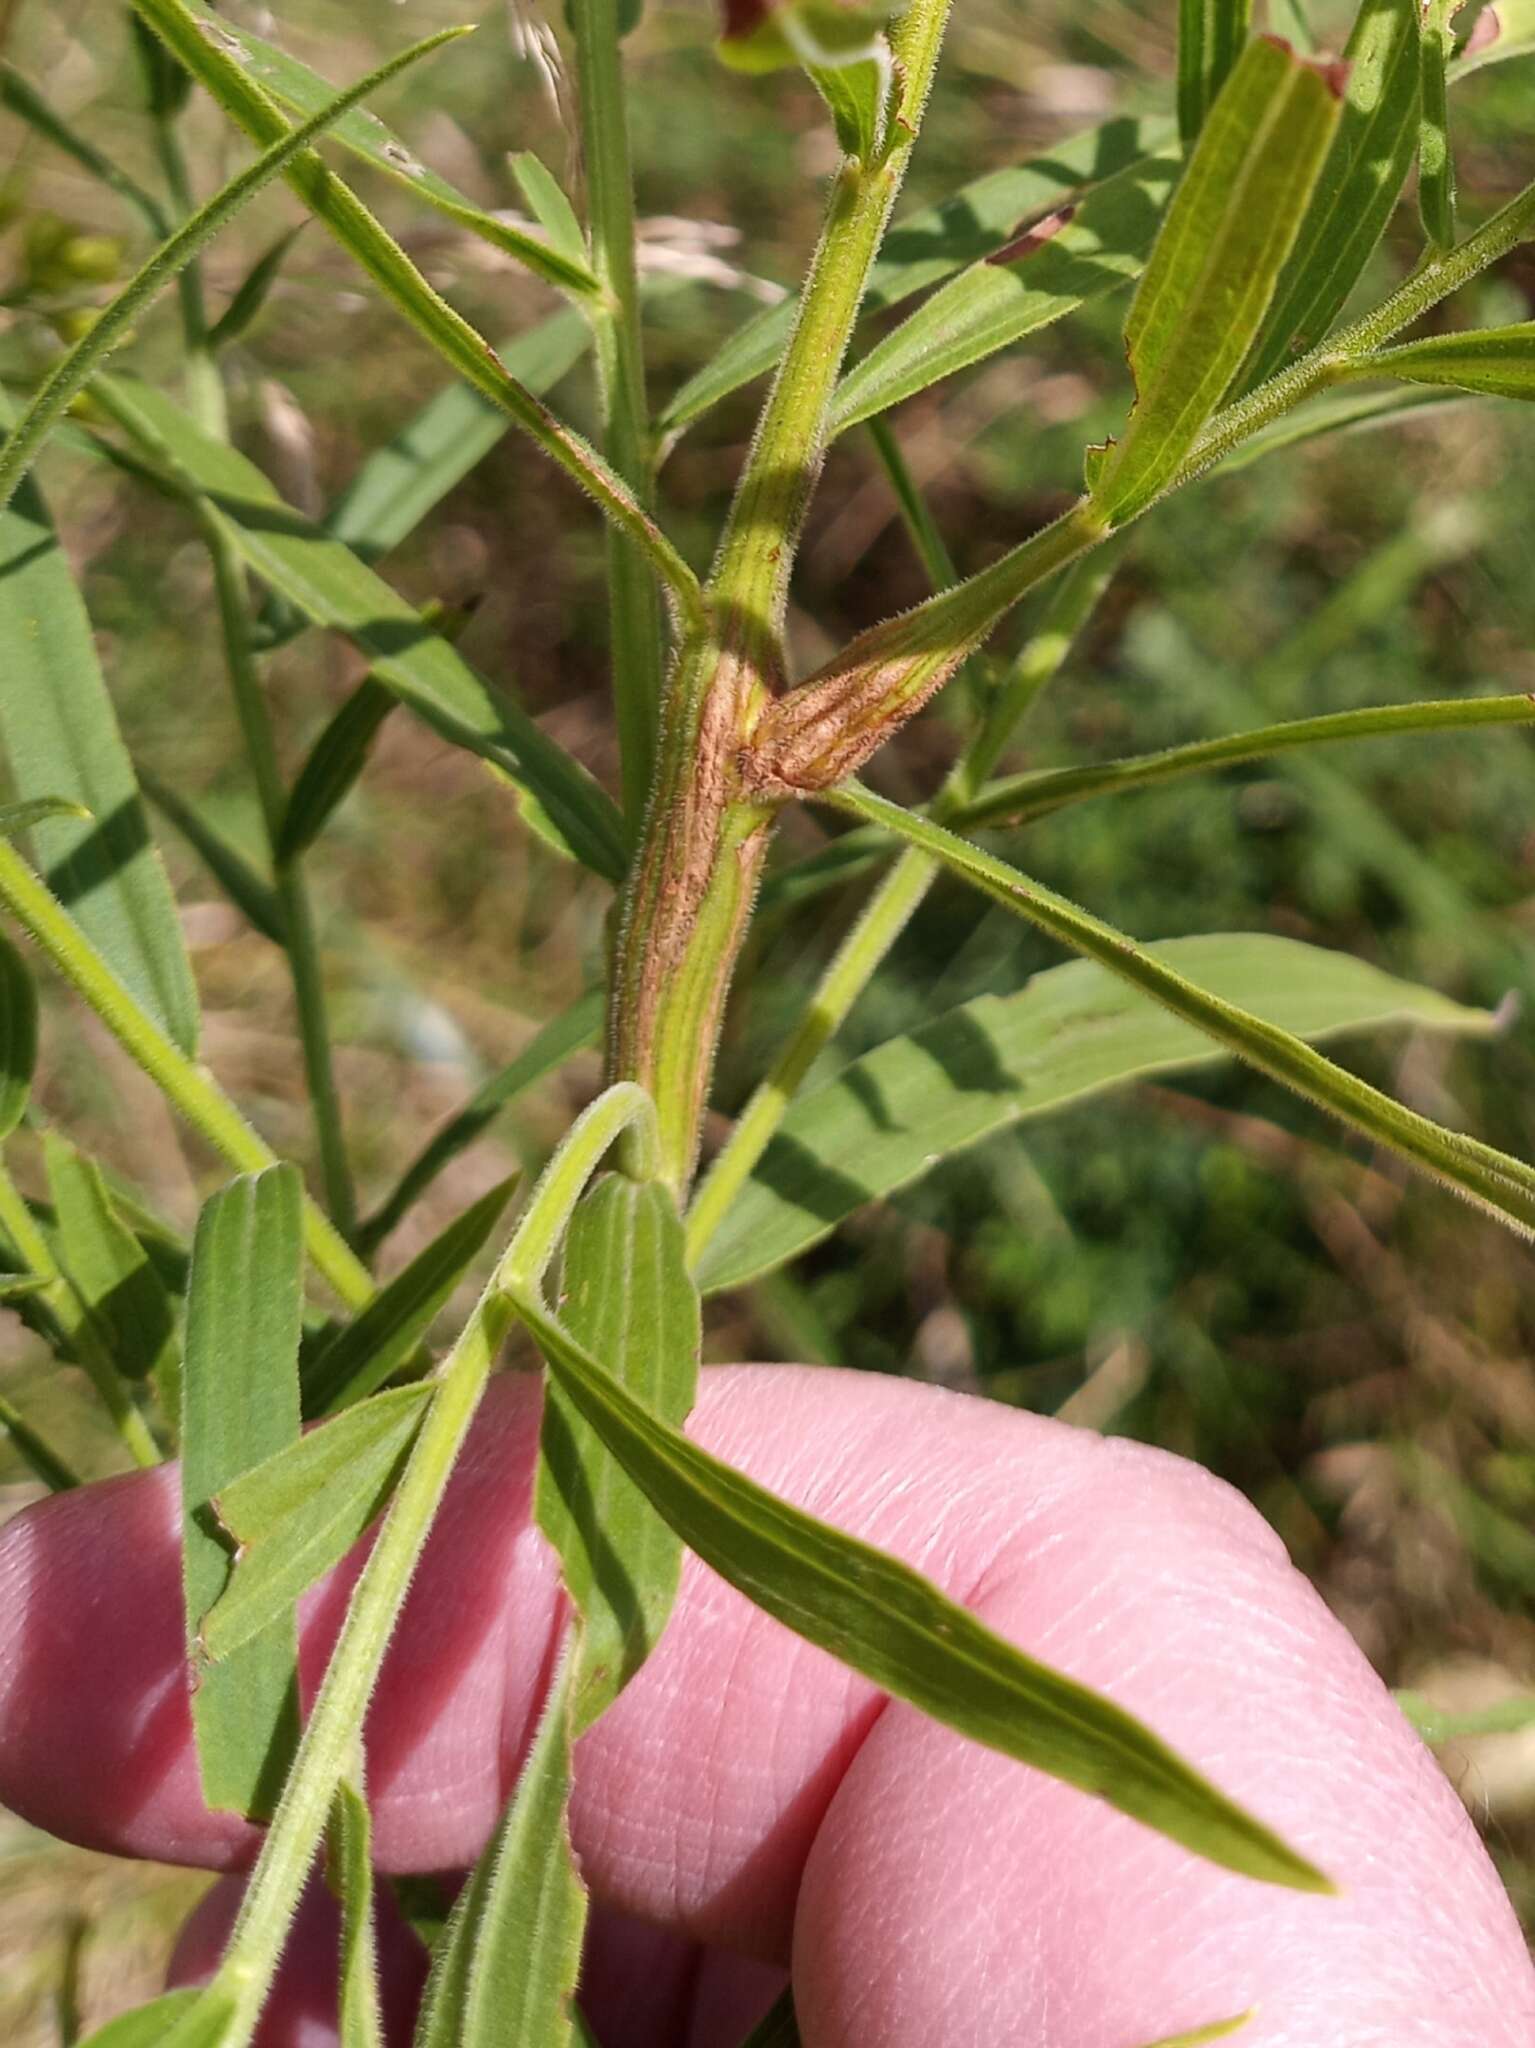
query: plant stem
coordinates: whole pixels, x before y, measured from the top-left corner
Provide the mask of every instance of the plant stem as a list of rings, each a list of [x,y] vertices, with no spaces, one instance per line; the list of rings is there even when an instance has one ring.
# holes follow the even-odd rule
[[[512,1296],[537,1291],[583,1188],[613,1144],[626,1129],[636,1133],[639,1166],[652,1178],[660,1162],[652,1105],[639,1089],[621,1085],[598,1098],[574,1125],[537,1185],[509,1246],[441,1372],[399,1487],[359,1579],[214,1985],[234,1998],[234,2017],[221,2048],[244,2048],[253,2035],[300,1894],[323,1836],[337,1786],[352,1764],[359,1729],[411,1578],[503,1339],[516,1317]]]
[[[569,12],[574,34],[593,268],[603,287],[603,299],[587,307],[593,324],[603,418],[603,453],[645,510],[653,508],[653,461],[639,313],[631,157],[617,0],[575,0]],[[624,811],[633,835],[639,830],[654,770],[663,676],[663,621],[650,566],[631,544],[610,528],[607,538],[613,686],[621,753]]]
[[[686,1219],[687,1257],[695,1266],[760,1160],[817,1057],[836,1034],[942,869],[937,859],[910,846],[900,854],[833,957],[784,1047],[750,1098],[698,1190]],[[1054,677],[1118,565],[1120,549],[1101,551],[1088,574],[1083,563],[1060,587],[1039,628],[1024,644],[978,735],[953,768],[932,808],[936,818],[951,820],[969,804],[1019,719]],[[947,558],[940,541],[929,567]]]
[[[69,1465],[4,1397],[0,1397],[0,1428],[6,1432],[18,1454],[29,1466],[37,1478],[53,1493],[71,1490],[84,1482]]]
[[[876,163],[848,157],[841,163],[792,334],[773,384],[724,530],[706,597],[716,627],[684,645],[666,692],[655,785],[623,903],[611,988],[609,1075],[643,1085],[658,1106],[664,1177],[680,1197],[691,1177],[724,1004],[767,850],[775,804],[743,786],[741,756],[775,689],[785,680],[780,629],[806,506],[824,455],[831,398],[871,268],[915,140],[947,21],[948,0],[915,0],[895,25],[891,37],[904,82],[893,147]]]
[[[0,899],[131,1057],[190,1126],[240,1172],[260,1172],[279,1158],[247,1123],[206,1072],[178,1049],[99,957],[60,904],[9,844],[0,840]],[[343,1303],[355,1310],[371,1299],[375,1291],[371,1276],[336,1231],[324,1212],[306,1195],[304,1209],[306,1245],[312,1262]]]
[[[38,1296],[60,1330],[69,1356],[83,1369],[106,1408],[118,1434],[136,1464],[146,1468],[158,1465],[162,1457],[146,1422],[134,1402],[83,1302],[55,1259],[50,1245],[7,1170],[0,1166],[0,1226],[30,1274],[44,1282]]]

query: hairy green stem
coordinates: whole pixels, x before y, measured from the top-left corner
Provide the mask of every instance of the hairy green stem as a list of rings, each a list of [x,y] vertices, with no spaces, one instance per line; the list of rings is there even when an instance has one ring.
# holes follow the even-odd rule
[[[633,182],[617,0],[573,0],[569,16],[574,33],[592,262],[604,295],[587,308],[595,333],[605,456],[647,511],[652,508],[654,476],[636,270]],[[607,541],[613,691],[620,745],[624,810],[632,834],[638,834],[654,771],[664,660],[663,620],[653,577],[633,545],[610,528]]]
[[[395,1495],[356,1588],[213,1987],[234,1999],[234,2014],[221,2048],[246,2048],[255,2030],[303,1887],[324,1834],[337,1786],[351,1766],[357,1736],[408,1586],[499,1350],[516,1315],[514,1296],[536,1293],[582,1191],[613,1144],[627,1130],[636,1133],[638,1166],[652,1178],[660,1162],[653,1107],[641,1090],[623,1085],[600,1096],[573,1126],[533,1192],[516,1232],[463,1332],[439,1371],[433,1395]]]
[[[680,1196],[691,1178],[725,1000],[769,843],[774,803],[743,783],[742,754],[783,673],[781,624],[806,506],[824,454],[831,401],[867,280],[912,150],[941,47],[949,0],[915,0],[895,25],[892,40],[904,82],[893,145],[877,163],[846,157],[835,176],[828,215],[800,302],[798,318],[770,391],[723,533],[706,595],[715,628],[685,644],[667,688],[654,790],[623,902],[611,989],[609,1074],[644,1086],[658,1105],[665,1178]]]
[[[51,1246],[6,1169],[0,1165],[0,1231],[8,1238],[30,1275],[44,1282],[38,1296],[62,1335],[67,1353],[84,1371],[107,1410],[116,1431],[136,1464],[148,1468],[161,1463],[161,1453],[143,1416],[138,1409],[88,1311],[54,1257]]]
[[[258,1136],[202,1067],[182,1053],[101,959],[53,895],[9,844],[0,840],[0,900],[186,1122],[239,1172],[258,1172],[278,1162],[278,1155]],[[306,1196],[304,1208],[305,1243],[314,1266],[348,1308],[362,1307],[376,1292],[372,1278],[319,1207]]]

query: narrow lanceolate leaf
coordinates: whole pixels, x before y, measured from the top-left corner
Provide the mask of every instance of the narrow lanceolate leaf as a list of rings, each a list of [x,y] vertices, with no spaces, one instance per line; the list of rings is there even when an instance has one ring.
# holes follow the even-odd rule
[[[201,1654],[232,1669],[242,1648],[277,1625],[303,1592],[342,1558],[370,1527],[391,1495],[433,1392],[427,1383],[380,1393],[291,1442],[253,1469],[243,1469],[213,1492],[210,1508],[218,1527],[241,1553],[226,1586],[204,1619],[199,1644]]]
[[[587,1897],[574,1863],[566,1816],[570,1784],[572,1665],[568,1656],[560,1665],[535,1738],[500,1826],[460,1895],[436,1954],[415,2037],[416,2048],[575,2048],[573,2001],[587,1912]]]
[[[1524,400],[1535,399],[1535,322],[1506,327],[1449,334],[1376,352],[1349,366],[1350,377],[1389,377],[1417,384],[1447,386],[1474,393]]]
[[[1171,132],[1168,122],[1119,117],[1025,163],[988,173],[936,205],[905,217],[888,232],[862,304],[865,314],[891,308],[1003,248],[1031,223],[1084,196],[1084,189],[1108,180],[1165,147]],[[662,414],[660,427],[668,435],[678,434],[725,397],[773,369],[783,352],[799,308],[795,299],[754,316],[732,335],[708,364],[685,383]]]
[[[24,802],[58,798],[80,807],[80,815],[47,815],[32,831],[35,854],[50,886],[104,960],[183,1052],[195,1052],[199,1024],[197,996],[170,887],[150,834],[136,781],[96,653],[89,619],[40,493],[28,484],[0,517],[0,644],[6,651],[0,674],[0,730],[16,792]],[[0,399],[0,425],[10,419]]]
[[[592,1723],[617,1696],[660,1638],[675,1599],[682,1561],[679,1540],[592,1430],[557,1382],[547,1389],[535,1499],[536,1521],[559,1555],[566,1588],[581,1618],[571,1698],[576,1734]],[[691,1410],[696,1392],[701,1325],[697,1292],[687,1271],[682,1228],[673,1198],[663,1186],[611,1175],[592,1188],[575,1211],[565,1249],[563,1296],[566,1327],[653,1411],[679,1426]]]
[[[339,2048],[386,2048],[379,1996],[371,1855],[371,1817],[360,1787],[344,1779],[335,1792],[330,1833],[330,1877],[342,1908],[342,1935],[338,2002]]]
[[[445,217],[511,256],[551,284],[582,293],[597,292],[598,284],[588,266],[478,207],[422,162],[378,117],[360,108],[334,125],[334,139],[373,168],[396,180]],[[199,21],[209,39],[230,55],[279,102],[304,117],[312,117],[334,98],[335,88],[297,60],[217,14],[197,0],[186,0],[186,11]]]
[[[339,96],[331,95],[311,120],[276,141],[160,245],[119,294],[61,358],[15,424],[0,453],[0,507],[8,504],[50,433],[115,348],[126,340],[145,311],[199,253],[262,189],[281,175],[345,110],[409,64],[466,31],[452,29],[412,48]]]
[[[288,507],[259,470],[236,451],[204,434],[175,403],[144,384],[102,379],[98,395],[117,420],[191,493],[196,494],[252,570],[314,623],[346,634],[370,659],[373,676],[443,737],[480,755],[507,776],[522,794],[524,815],[554,844],[612,880],[623,873],[624,843],[616,807],[589,775],[515,706],[494,695],[450,644],[351,551]]]
[[[90,2034],[79,2048],[221,2048],[234,2010],[230,1997],[211,1986],[205,1990],[181,1989],[164,1994],[149,2004],[122,2015]]]
[[[59,1262],[117,1370],[130,1379],[162,1378],[173,1366],[177,1341],[175,1309],[166,1287],[136,1237],[118,1215],[99,1166],[51,1131],[45,1138],[45,1160],[50,1195],[55,1214],[55,1242]]]
[[[1238,60],[1249,33],[1252,11],[1251,0],[1179,0],[1178,35],[1177,101],[1180,133],[1186,148],[1192,147],[1218,94]]]
[[[291,790],[274,847],[274,857],[280,867],[294,861],[312,846],[361,773],[378,732],[398,700],[394,693],[370,675],[350,694],[316,740]]]
[[[46,797],[0,805],[0,837],[11,838],[25,833],[44,821],[62,818],[88,820],[92,814],[82,805],[59,797]]]
[[[871,164],[878,161],[885,143],[892,76],[887,52],[846,65],[807,67],[809,75],[831,113],[840,148],[844,153]]]
[[[1535,54],[1535,0],[1496,0],[1496,4],[1484,8],[1477,18],[1476,30],[1452,66],[1451,83],[1482,69],[1514,59]]]
[[[1135,516],[1163,490],[1219,405],[1258,333],[1338,123],[1339,104],[1331,75],[1299,59],[1284,45],[1264,37],[1251,44],[1213,107],[1163,225],[1130,311],[1125,337],[1135,388],[1135,405],[1123,440],[1089,459],[1089,482],[1094,509],[1113,526]]]
[[[523,151],[512,154],[511,167],[524,198],[545,232],[552,246],[573,263],[589,269],[589,257],[584,230],[566,193],[534,152]]]
[[[1207,2044],[1226,2039],[1243,2030],[1255,2016],[1255,2011],[1250,2011],[1169,2037],[1163,2037],[1156,2042],[1149,2044],[1149,2048],[1202,2048]]]
[[[205,1205],[198,1221],[190,1274],[183,1383],[182,1480],[185,1598],[194,1681],[192,1708],[204,1797],[210,1806],[264,1817],[272,1811],[297,1737],[296,1626],[291,1602],[222,1665],[211,1662],[202,1634],[205,1618],[229,1579],[230,1551],[217,1523],[216,1499],[234,1477],[297,1441],[300,1421],[296,1363],[302,1311],[302,1189],[297,1169],[283,1164],[231,1182]]]
[[[504,1180],[457,1217],[398,1274],[351,1323],[306,1362],[302,1374],[305,1415],[334,1414],[366,1398],[404,1366],[488,1239],[520,1178],[514,1175]]]
[[[273,886],[256,871],[237,848],[188,799],[141,767],[138,773],[145,795],[193,848],[235,907],[241,911],[253,928],[279,946],[286,944],[282,908]]]
[[[37,999],[35,986],[23,958],[9,940],[0,938],[0,1140],[10,1136],[20,1123],[29,1098],[37,1053]]]
[[[1436,249],[1444,252],[1454,246],[1456,205],[1454,168],[1449,131],[1447,76],[1454,49],[1453,19],[1461,0],[1424,0],[1421,26],[1419,166],[1419,204],[1425,232]]]
[[[1411,1111],[1312,1050],[1302,1039],[1197,986],[1122,933],[969,842],[852,784],[824,799],[863,821],[878,823],[926,851],[989,897],[1076,951],[1089,955],[1264,1073],[1336,1115],[1349,1128],[1416,1165],[1493,1216],[1528,1235],[1535,1235],[1535,1167]]]
[[[1138,161],[1090,191],[1081,203],[1038,220],[1015,240],[954,276],[850,369],[837,389],[832,412],[832,430],[839,433],[1031,334],[1141,274],[1181,163],[1176,151],[1168,150]]]
[[[1401,193],[1417,145],[1420,85],[1420,0],[1364,0],[1344,53],[1344,110],[1312,204],[1278,286],[1267,321],[1241,380],[1249,389],[1325,338],[1380,240]]]
[[[215,352],[229,346],[246,334],[258,320],[280,276],[287,257],[306,225],[301,222],[278,237],[255,261],[231,297],[229,303],[209,331],[208,346]]]
[[[377,1248],[448,1164],[474,1142],[512,1102],[580,1051],[599,1043],[607,998],[601,987],[586,992],[569,1008],[543,1027],[516,1058],[488,1079],[416,1156],[388,1197],[362,1227],[358,1241],[366,1253]]]
[[[948,815],[946,822],[967,834],[983,826],[1029,821],[1076,802],[1152,786],[1211,769],[1308,748],[1386,736],[1535,723],[1535,694],[1441,700],[1368,708],[1289,721],[1115,761],[1031,773],[1000,780]]]
[[[980,997],[860,1057],[832,1080],[800,1096],[698,1264],[698,1281],[707,1293],[738,1286],[772,1271],[826,1236],[857,1207],[914,1183],[944,1158],[1021,1121],[1159,1074],[1197,1067],[1224,1056],[1201,1031],[1091,961],[1078,961],[1038,974],[1016,995]],[[1146,954],[1205,990],[1306,1041],[1403,1026],[1462,1033],[1488,1033],[1496,1020],[1342,954],[1259,933],[1191,937],[1146,948]]]
[[[959,1732],[1100,1797],[1208,1859],[1255,1877],[1312,1890],[1331,1889],[1321,1874],[1256,1819],[1237,1808],[1140,1723],[1117,1706],[1026,1656],[906,1565],[790,1505],[699,1448],[643,1406],[530,1295],[520,1290],[515,1304],[568,1397],[690,1548],[760,1608],[885,1689]]]
[[[1393,426],[1419,413],[1439,412],[1466,402],[1462,397],[1440,395],[1426,389],[1362,390],[1355,386],[1344,386],[1327,391],[1283,416],[1233,449],[1221,462],[1216,473],[1233,473],[1282,450],[1337,433]]]

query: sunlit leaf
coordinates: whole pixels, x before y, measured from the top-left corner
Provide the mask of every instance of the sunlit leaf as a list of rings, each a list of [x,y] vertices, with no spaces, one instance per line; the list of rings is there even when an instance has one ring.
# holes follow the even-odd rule
[[[305,1363],[303,1374],[304,1409],[308,1416],[336,1413],[369,1396],[404,1365],[481,1250],[505,1209],[519,1177],[513,1174],[451,1221],[358,1315]]]
[[[513,173],[524,198],[555,248],[570,261],[584,269],[589,269],[589,257],[584,230],[565,191],[535,153],[530,150],[513,153],[510,160]]]
[[[1417,145],[1420,96],[1420,0],[1364,0],[1344,52],[1343,114],[1311,205],[1276,291],[1266,324],[1242,377],[1244,389],[1265,380],[1294,356],[1324,340],[1377,245],[1401,193]]]
[[[1180,133],[1186,149],[1195,142],[1213,103],[1238,60],[1249,34],[1253,0],[1179,0],[1178,37],[1177,100]]]
[[[1266,38],[1251,43],[1206,120],[1196,149],[1175,194],[1130,311],[1125,334],[1136,400],[1124,437],[1089,460],[1089,482],[1094,508],[1109,524],[1121,524],[1146,507],[1170,481],[1232,382],[1264,318],[1338,123],[1339,105],[1331,75],[1296,58],[1287,46]]]
[[[545,1025],[517,1057],[483,1083],[464,1106],[425,1145],[387,1198],[362,1227],[358,1239],[366,1251],[380,1245],[440,1173],[493,1123],[506,1107],[575,1054],[599,1042],[605,1010],[605,991],[598,987],[583,994],[569,1008]]]
[[[50,886],[102,958],[183,1051],[195,1052],[199,1026],[197,996],[172,894],[148,828],[139,791],[98,659],[89,620],[41,495],[29,483],[0,517],[0,641],[7,653],[0,677],[0,729],[16,794],[24,801],[62,799],[81,808],[72,816],[51,806],[30,835]],[[0,397],[0,426],[11,422]]]
[[[90,1318],[117,1371],[130,1379],[161,1378],[173,1367],[177,1340],[175,1309],[161,1279],[137,1239],[118,1215],[98,1165],[50,1130],[43,1143],[59,1263]]]
[[[710,1244],[697,1271],[706,1292],[737,1286],[774,1269],[820,1240],[862,1204],[913,1183],[945,1157],[1019,1122],[1160,1073],[1196,1067],[1223,1056],[1205,1034],[1088,960],[1043,971],[1013,996],[984,995],[864,1054],[827,1083],[801,1095]],[[1492,1018],[1342,954],[1259,933],[1175,939],[1145,951],[1211,993],[1307,1040],[1398,1026],[1470,1033],[1490,1031]]]
[[[648,1411],[531,1296],[520,1291],[515,1305],[570,1399],[690,1548],[761,1609],[888,1691],[971,1738],[1102,1798],[1202,1856],[1257,1878],[1309,1890],[1331,1889],[1324,1877],[1262,1824],[1236,1807],[1135,1719],[1110,1702],[1024,1655],[909,1567],[785,1502],[707,1453]]]
[[[214,1987],[203,1990],[185,1988],[164,1994],[147,2005],[122,2015],[91,2033],[79,2048],[221,2048],[234,2012],[231,1998]]]
[[[523,811],[552,842],[613,880],[623,872],[624,844],[616,808],[594,780],[525,714],[490,690],[443,637],[350,550],[285,505],[262,473],[238,452],[204,434],[175,403],[146,385],[111,379],[100,392],[112,415],[165,464],[188,491],[197,493],[250,568],[316,624],[344,633],[369,657],[373,675],[445,738],[480,755],[505,774],[533,805]]]
[[[1389,377],[1418,384],[1447,386],[1474,393],[1523,400],[1535,399],[1535,326],[1533,322],[1503,328],[1452,333],[1375,352],[1350,366],[1351,377]]]
[[[1204,2048],[1204,2044],[1227,2039],[1246,2028],[1256,2014],[1252,2010],[1225,2020],[1215,2022],[1172,2036],[1159,2038],[1156,2042],[1149,2044],[1149,2048]]]
[[[865,315],[892,307],[995,252],[1033,221],[1083,196],[1083,188],[1099,184],[1164,147],[1171,132],[1169,122],[1120,117],[1062,144],[1037,159],[986,174],[939,203],[907,216],[888,232],[862,305]],[[754,317],[733,334],[709,363],[684,384],[661,415],[661,429],[668,434],[678,433],[731,393],[773,369],[783,353],[797,313],[797,300],[789,300]]]
[[[295,1167],[283,1165],[236,1179],[210,1199],[199,1216],[190,1275],[183,1384],[182,1483],[185,1601],[194,1681],[192,1708],[204,1799],[212,1806],[260,1816],[271,1813],[297,1738],[296,1625],[291,1600],[223,1664],[212,1663],[203,1634],[204,1620],[230,1576],[230,1550],[218,1524],[216,1500],[233,1478],[297,1440],[300,1416],[296,1363],[301,1321],[303,1252],[300,1178]]]
[[[212,1491],[210,1506],[219,1528],[241,1553],[232,1573],[219,1578],[221,1595],[202,1619],[200,1654],[233,1669],[241,1649],[279,1621],[303,1592],[345,1555],[381,1513],[399,1476],[433,1391],[425,1382],[377,1394],[292,1441],[252,1469],[248,1456],[237,1474]]]
[[[951,279],[851,368],[838,387],[832,411],[832,429],[838,433],[1041,329],[1141,273],[1179,170],[1178,153],[1170,150],[1140,160],[1090,191],[1076,208],[1045,217],[1010,244],[976,262]]]
[[[1313,1051],[1301,1038],[1202,988],[1118,931],[1026,875],[930,821],[848,783],[823,799],[864,821],[878,823],[927,852],[993,900],[1077,952],[1087,954],[1271,1078],[1333,1113],[1348,1127],[1416,1165],[1494,1217],[1528,1235],[1535,1235],[1535,1166],[1420,1115]]]
[[[565,1587],[582,1619],[570,1698],[577,1735],[614,1700],[660,1638],[676,1596],[681,1564],[680,1543],[555,1382],[547,1389],[535,1499],[536,1521],[560,1558]],[[566,1327],[651,1409],[680,1426],[695,1400],[701,1327],[697,1292],[687,1272],[681,1223],[671,1194],[661,1186],[611,1174],[591,1188],[577,1208],[566,1240],[562,1300]]]
[[[333,126],[333,139],[378,170],[409,189],[436,211],[503,251],[552,284],[584,293],[599,289],[588,266],[476,206],[417,157],[375,114],[359,108]],[[204,6],[201,0],[184,0],[187,11],[199,21],[208,37],[225,50],[278,101],[304,117],[314,116],[335,94],[335,88],[297,60]]]
[[[573,2004],[588,1902],[574,1863],[566,1816],[570,1779],[572,1665],[567,1659],[556,1674],[533,1744],[504,1817],[458,1899],[435,1957],[414,2039],[419,2048],[573,2048]]]

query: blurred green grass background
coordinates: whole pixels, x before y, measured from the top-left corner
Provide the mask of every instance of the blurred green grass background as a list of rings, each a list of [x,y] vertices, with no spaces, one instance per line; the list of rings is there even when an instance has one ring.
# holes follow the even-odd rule
[[[789,1274],[712,1307],[710,1357],[797,1357],[940,1380],[1185,1451],[1257,1500],[1387,1678],[1460,1708],[1535,1687],[1535,1274],[1528,1250],[1448,1197],[1335,1140],[1326,1120],[1254,1076],[1225,1069],[1078,1109],[986,1144],[853,1222]],[[1457,692],[1535,690],[1535,418],[1479,404],[1296,450],[1188,491],[1148,520],[1085,642],[1021,738],[1015,765],[1069,764],[1317,711]],[[1378,741],[1085,806],[1016,834],[1016,858],[1142,939],[1221,929],[1267,930],[1346,949],[1468,1000],[1524,1003],[1494,1042],[1397,1041],[1348,1055],[1414,1105],[1535,1158],[1535,753],[1522,733]],[[375,1197],[443,1115],[585,985],[603,956],[603,892],[541,849],[472,761],[398,716],[311,865],[363,1198]],[[657,397],[675,387],[752,308],[792,282],[817,226],[831,139],[809,87],[720,69],[703,0],[649,7],[631,44],[635,138],[652,294],[648,337]],[[612,782],[599,524],[529,448],[507,439],[389,564],[409,596],[474,606],[465,651]],[[123,724],[137,757],[254,849],[258,822],[221,673],[203,556],[177,512],[63,451],[44,477],[89,598]],[[977,568],[1057,511],[1079,479],[1081,450],[1123,417],[1122,298],[1112,297],[893,416],[904,449],[962,569]],[[907,194],[914,206],[1123,109],[1169,105],[1174,11],[1169,2],[965,0]],[[238,438],[296,504],[317,510],[441,382],[439,369],[310,226],[259,323],[231,355]],[[57,1991],[96,2017],[149,1989],[195,1879],[93,1859],[0,1821],[0,2037],[31,2048],[61,2039]],[[99,299],[142,248],[115,202],[14,122],[0,132],[0,377],[21,387],[47,359],[53,320]],[[508,0],[473,39],[396,86],[383,110],[421,155],[487,205],[516,205],[505,153],[530,146],[563,176],[573,155],[556,89],[525,53],[530,13]],[[285,968],[164,828],[206,1007],[206,1058],[275,1146],[309,1158]],[[790,629],[804,666],[925,588],[871,447],[855,433],[833,452],[811,521]],[[38,1096],[47,1111],[185,1223],[217,1175],[98,1029],[51,991]],[[830,1064],[981,990],[1014,988],[1055,956],[1001,915],[949,885],[935,891],[848,1025]],[[0,3],[2,53],[136,175],[155,179],[122,14],[106,0]],[[718,1076],[722,1111],[741,1101],[847,923],[853,897],[833,895],[754,938]],[[291,0],[229,10],[340,82],[464,12],[453,0]],[[598,1078],[590,1056],[525,1101],[447,1174],[385,1251],[389,1270],[512,1165],[535,1165]],[[488,334],[518,332],[554,307],[546,290],[393,191],[368,188],[394,232]],[[1455,104],[1463,193],[1476,217],[1535,175],[1530,59],[1462,86]],[[1535,1734],[1446,1755],[1531,1925],[1535,1925]],[[725,404],[677,447],[662,478],[673,532],[703,560],[752,425],[751,393]],[[0,1317],[0,1386],[96,1472],[117,1461],[86,1394]],[[307,635],[268,666],[274,711],[291,766],[360,673],[351,651]],[[933,789],[961,731],[959,702],[929,712],[877,766],[881,785],[909,799]],[[207,262],[219,300],[298,212],[282,192],[265,196]],[[1535,248],[1468,293],[1459,321],[1535,318]],[[204,191],[239,157],[217,114],[200,107],[191,126]],[[176,326],[167,306],[137,339],[140,366],[173,375]],[[1378,286],[1415,258],[1410,204],[1372,268]],[[0,1510],[32,1497],[23,1467],[0,1451]],[[593,392],[579,367],[556,402],[589,429]],[[813,819],[786,829],[784,856],[818,843]],[[1319,24],[1336,45],[1348,16],[1330,3]]]

